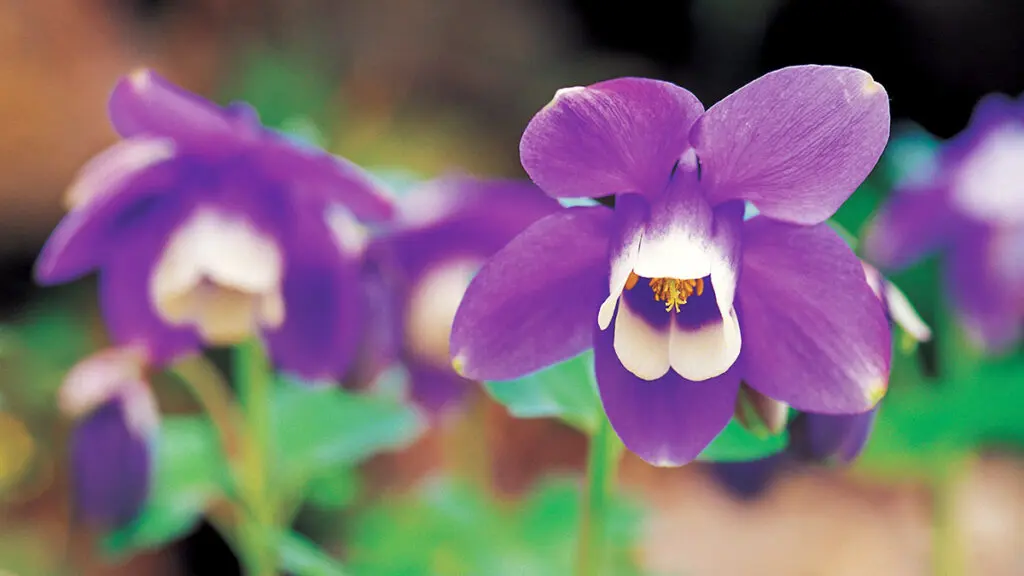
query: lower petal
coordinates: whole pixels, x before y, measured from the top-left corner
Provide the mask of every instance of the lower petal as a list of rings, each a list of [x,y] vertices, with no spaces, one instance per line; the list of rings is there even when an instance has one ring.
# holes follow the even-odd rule
[[[974,233],[962,235],[951,251],[946,270],[947,282],[955,308],[959,314],[969,337],[978,345],[992,352],[1001,352],[1021,337],[1022,315],[1024,311],[1022,304],[1021,288],[1000,272],[999,264],[993,256],[996,236],[990,231],[974,231]]]
[[[591,346],[591,333],[599,306],[606,294],[608,273],[607,253],[612,211],[602,206],[565,209],[539,220],[493,256],[474,278],[467,290],[455,318],[450,345],[454,364],[462,376],[476,380],[505,380],[517,378],[547,366],[575,356]]]
[[[111,257],[101,270],[99,279],[100,307],[113,343],[120,346],[139,346],[147,352],[149,361],[159,366],[200,348],[199,338],[192,328],[171,326],[161,319],[149,297],[151,277],[173,231],[184,221],[191,209],[186,202],[161,202],[156,216],[132,220],[132,226],[123,230],[125,241],[117,248],[116,257]]]
[[[786,224],[758,216],[745,224],[743,265],[738,288],[739,317],[744,337],[744,380],[752,387],[799,410],[829,414],[859,413],[872,408],[883,395],[887,385],[891,352],[891,334],[882,304],[868,285],[861,262],[838,235],[825,224],[806,227]]]
[[[335,243],[320,211],[314,210],[296,227],[294,236],[284,239],[285,266],[282,290],[285,307],[285,319],[279,328],[263,331],[270,356],[277,368],[311,381],[332,380],[348,371],[355,357],[363,329],[365,306],[357,261],[343,254]]]
[[[679,466],[694,460],[724,428],[732,417],[739,388],[738,370],[732,370],[718,377],[701,382],[689,381],[670,371],[657,380],[643,381],[623,367],[614,349],[613,334],[595,328],[594,337],[596,377],[603,405],[612,426],[627,448],[654,466]]]
[[[459,405],[470,390],[471,382],[458,376],[451,369],[434,366],[428,363],[411,359],[405,364],[409,374],[409,392],[411,400],[416,404],[432,414],[438,414],[448,409]]]

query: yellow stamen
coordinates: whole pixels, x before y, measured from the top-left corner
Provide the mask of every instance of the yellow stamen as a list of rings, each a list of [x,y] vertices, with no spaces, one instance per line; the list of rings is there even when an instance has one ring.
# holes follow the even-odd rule
[[[653,291],[655,300],[665,302],[666,312],[679,312],[681,306],[686,304],[690,296],[696,292],[699,296],[703,291],[703,279],[694,279],[681,280],[669,278],[655,278],[650,280],[649,284]]]
[[[625,284],[625,289],[630,290],[636,285],[640,278],[636,273],[631,271],[629,276]]]

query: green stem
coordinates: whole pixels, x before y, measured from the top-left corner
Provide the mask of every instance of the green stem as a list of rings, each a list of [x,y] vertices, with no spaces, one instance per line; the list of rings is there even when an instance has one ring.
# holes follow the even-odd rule
[[[963,534],[959,529],[957,509],[957,495],[960,484],[969,465],[968,458],[962,458],[948,464],[945,469],[937,473],[933,481],[933,573],[940,576],[961,576],[967,573],[966,559]]]
[[[598,428],[589,440],[586,477],[587,481],[584,493],[577,555],[576,576],[600,576],[608,564],[607,555],[608,511],[610,501],[614,492],[618,466],[622,446],[606,418],[602,418]]]
[[[444,456],[448,461],[448,466],[460,479],[468,482],[485,494],[489,492],[491,484],[492,464],[489,451],[489,439],[487,423],[488,406],[486,397],[483,393],[476,391],[469,397],[464,409],[445,424],[443,432],[445,436],[444,447]]]
[[[247,509],[241,528],[240,540],[244,551],[243,557],[249,576],[269,576],[277,573],[275,507],[269,487],[270,466],[267,457],[272,454],[270,401],[271,387],[271,369],[258,341],[251,341],[239,345],[235,351],[235,380],[240,401],[244,410],[246,435],[242,446],[243,454],[241,477],[239,481],[241,497]]]
[[[215,427],[220,437],[225,458],[229,461],[234,461],[239,449],[240,432],[243,421],[231,396],[231,388],[218,368],[203,355],[198,355],[181,360],[170,368],[172,374],[185,384],[201,409],[206,413]]]

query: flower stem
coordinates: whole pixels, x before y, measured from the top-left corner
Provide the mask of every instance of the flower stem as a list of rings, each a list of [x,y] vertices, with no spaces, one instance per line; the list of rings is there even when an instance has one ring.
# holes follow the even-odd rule
[[[271,416],[270,412],[271,370],[259,341],[249,341],[238,346],[235,350],[235,379],[240,401],[244,411],[246,432],[243,445],[242,471],[239,480],[240,495],[247,510],[241,529],[240,539],[247,573],[251,576],[269,576],[277,573],[275,507],[269,487],[270,466],[268,460],[271,450]]]
[[[448,462],[448,467],[462,480],[466,481],[485,494],[489,492],[491,484],[492,464],[489,451],[488,418],[488,408],[487,399],[484,394],[475,389],[467,400],[465,408],[444,424],[444,456]]]
[[[586,476],[586,485],[583,495],[581,520],[577,553],[576,576],[601,576],[608,564],[607,555],[608,513],[610,500],[613,493],[622,446],[606,418],[602,418],[598,428],[589,440]]]
[[[181,360],[172,366],[170,370],[172,374],[185,384],[200,407],[211,420],[220,437],[225,458],[232,462],[239,452],[240,433],[243,420],[231,396],[231,388],[221,371],[208,359],[203,354]]]

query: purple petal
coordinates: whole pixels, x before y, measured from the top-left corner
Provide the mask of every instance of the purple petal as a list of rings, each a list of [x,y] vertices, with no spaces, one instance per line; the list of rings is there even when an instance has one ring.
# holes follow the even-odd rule
[[[540,220],[514,239],[485,265],[470,284],[456,315],[450,343],[454,364],[461,375],[474,380],[504,380],[516,378],[574,356],[590,347],[599,307],[607,289],[608,268],[607,253],[613,213],[603,206],[564,209]]]
[[[35,265],[35,280],[41,284],[50,285],[72,281],[90,272],[104,262],[116,247],[123,245],[124,235],[146,228],[138,223],[152,216],[161,218],[160,213],[165,210],[166,194],[180,184],[179,171],[173,163],[164,163],[147,169],[130,181],[112,183],[116,188],[104,193],[66,215],[46,242]]]
[[[1021,337],[1024,308],[1024,282],[1015,282],[1001,272],[1008,270],[999,265],[1021,266],[1020,261],[999,262],[999,232],[976,229],[959,237],[949,254],[949,261],[946,267],[946,280],[954,305],[960,316],[969,337],[979,346],[991,352],[1002,352]]]
[[[341,251],[326,223],[324,212],[315,205],[298,207],[290,234],[280,240],[286,256],[282,292],[285,305],[285,320],[279,328],[264,333],[271,359],[278,368],[311,381],[329,380],[349,370],[357,352],[365,320],[365,304],[357,259]]]
[[[876,415],[878,411],[877,407],[861,414],[835,415],[804,413],[797,417],[792,426],[789,450],[802,459],[815,462],[825,462],[835,458],[844,463],[849,463],[858,456],[866,444],[874,425]]]
[[[743,341],[744,380],[758,391],[801,410],[829,414],[858,413],[872,408],[884,393],[887,386],[891,351],[890,329],[881,303],[869,286],[861,263],[842,239],[827,225],[803,226],[789,225],[760,216],[745,222],[743,266],[738,287],[738,302]]]
[[[677,160],[689,147],[688,140],[690,127],[703,111],[703,106],[692,93],[670,83],[640,78],[620,78],[591,85],[559,90],[552,101],[534,116],[525,131],[520,146],[521,161],[528,174],[545,192],[555,197],[596,197],[627,192],[656,195],[663,189]]]
[[[711,471],[716,480],[732,494],[737,497],[746,500],[752,500],[764,493],[770,486],[786,459],[785,453],[780,453],[759,460],[736,462],[716,462],[711,465]]]
[[[79,422],[72,432],[70,443],[71,470],[73,475],[73,495],[76,511],[86,522],[111,527],[122,525],[133,519],[141,509],[147,497],[151,479],[152,465],[150,448],[145,437],[132,429],[129,425],[124,407],[120,400],[112,400],[103,405]]]
[[[472,382],[460,377],[450,368],[442,368],[412,359],[408,359],[405,363],[409,373],[409,390],[412,401],[416,404],[432,414],[439,414],[446,410],[459,405],[471,389]]]
[[[830,217],[868,175],[882,153],[889,135],[889,107],[886,91],[865,72],[857,69],[831,66],[795,66],[771,72],[741,88],[708,110],[694,125],[691,140],[701,161],[703,178],[709,189],[708,200],[713,204],[735,199],[751,200],[765,216],[796,223],[816,224]]]
[[[599,313],[599,327],[605,330],[610,324],[618,301],[628,280],[636,265],[639,254],[640,243],[647,222],[650,216],[650,206],[643,196],[635,194],[624,194],[617,197],[615,205],[614,228],[609,244],[610,275],[609,294],[602,304]]]
[[[725,427],[733,415],[739,386],[739,372],[734,369],[718,377],[701,382],[691,382],[670,371],[660,378],[652,381],[641,380],[623,367],[614,349],[612,331],[594,328],[595,368],[597,381],[603,405],[612,426],[627,448],[654,466],[679,466],[694,460],[700,453]]]
[[[940,249],[953,238],[962,219],[956,215],[949,203],[946,190],[940,184],[925,188],[907,188],[897,191],[868,225],[863,242],[864,254],[868,260],[883,268],[896,269],[908,266],[932,251]]]
[[[156,201],[138,204],[130,214],[125,214],[118,238],[120,242],[100,271],[100,307],[113,343],[122,346],[140,346],[148,352],[150,362],[160,366],[199,349],[200,343],[193,328],[171,326],[161,319],[150,299],[150,278],[172,233],[191,213],[193,207],[186,197],[164,197]]]
[[[395,209],[391,199],[370,177],[365,171],[349,161],[320,150],[300,147],[282,137],[268,135],[262,143],[248,152],[246,157],[253,170],[269,181],[277,182],[289,188],[288,192],[298,198],[314,196],[328,202],[335,202],[343,205],[358,219],[370,222],[387,220],[394,215]]]
[[[135,138],[122,141],[110,147],[93,158],[80,170],[67,192],[66,201],[70,208],[79,207],[105,194],[121,192],[147,168],[174,157],[175,147],[172,140],[157,138]]]
[[[122,137],[149,136],[169,137],[178,141],[193,143],[205,141],[211,147],[231,141],[234,137],[232,124],[225,112],[212,103],[171,83],[152,70],[140,69],[121,79],[116,85],[111,95],[108,107],[110,119],[115,129]]]
[[[637,275],[650,278],[696,279],[710,275],[711,259],[709,249],[713,232],[714,214],[701,192],[694,175],[680,170],[674,176],[663,193],[657,196],[651,203],[650,218],[644,230],[634,271]]]

